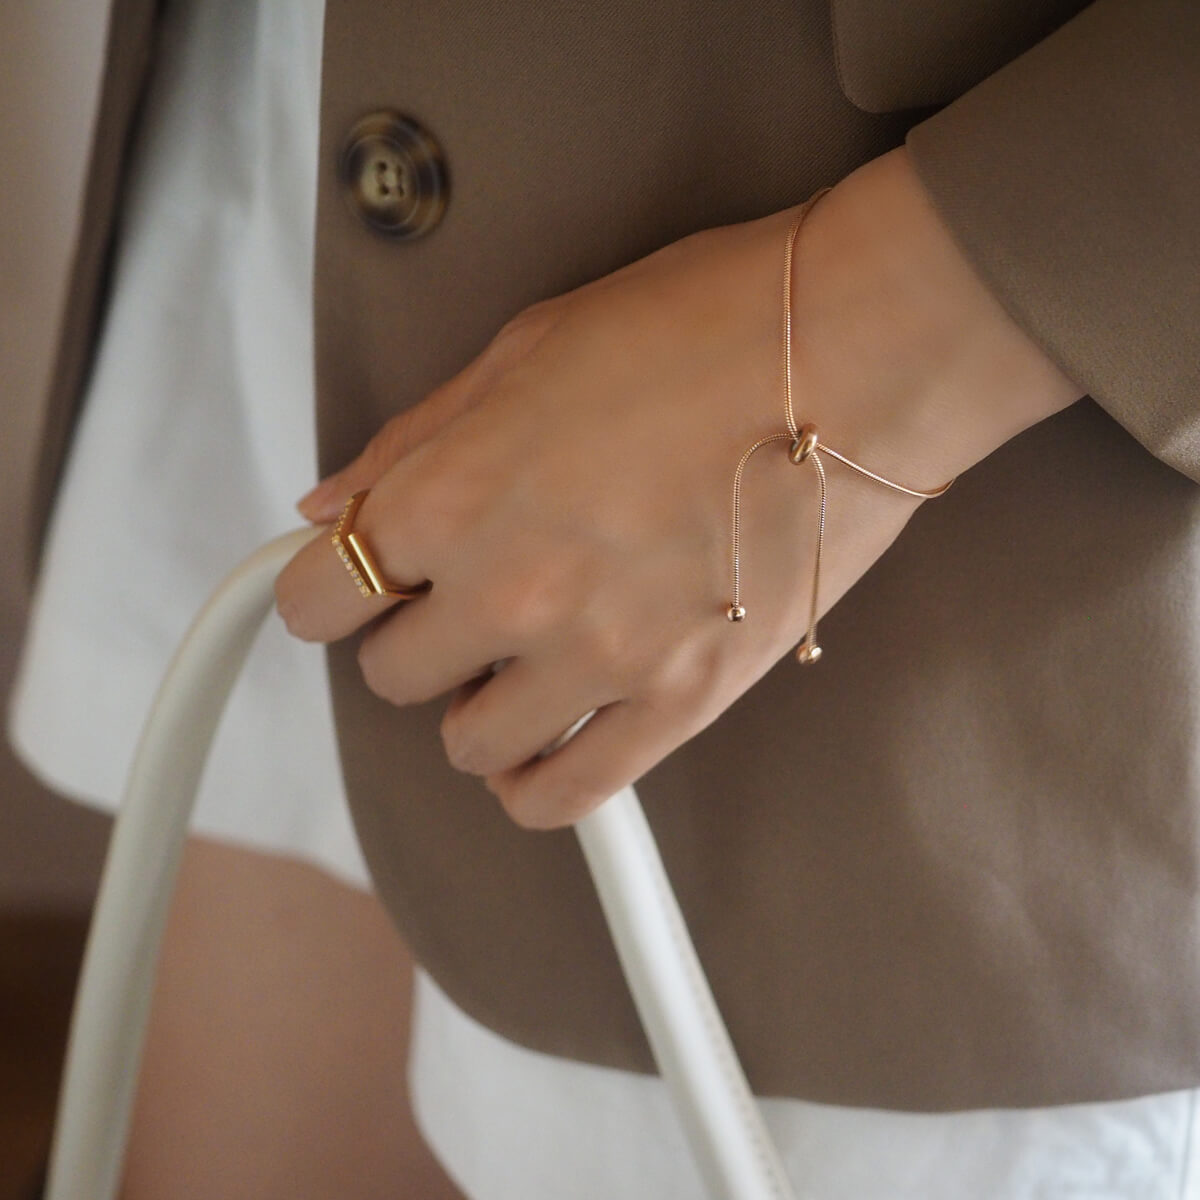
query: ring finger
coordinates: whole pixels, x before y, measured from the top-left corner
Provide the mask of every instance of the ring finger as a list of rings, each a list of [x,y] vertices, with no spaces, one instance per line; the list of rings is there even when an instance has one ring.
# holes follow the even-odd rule
[[[382,698],[396,705],[423,703],[488,673],[493,664],[514,654],[513,647],[502,640],[503,635],[491,629],[487,623],[480,620],[472,592],[446,584],[392,612],[367,632],[359,649],[359,661],[367,686]]]

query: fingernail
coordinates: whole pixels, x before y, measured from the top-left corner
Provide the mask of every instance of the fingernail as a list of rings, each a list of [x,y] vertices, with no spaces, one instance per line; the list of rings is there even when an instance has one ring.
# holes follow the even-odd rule
[[[321,524],[333,521],[339,514],[343,505],[343,499],[337,476],[333,476],[320,482],[297,502],[296,506],[301,515],[314,524]]]

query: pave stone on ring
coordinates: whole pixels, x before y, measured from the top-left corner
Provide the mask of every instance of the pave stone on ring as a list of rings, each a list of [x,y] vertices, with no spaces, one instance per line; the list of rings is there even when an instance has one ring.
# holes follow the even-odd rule
[[[427,592],[433,584],[427,580],[417,586],[395,586],[385,579],[361,536],[353,530],[354,518],[368,494],[368,489],[354,494],[346,504],[331,534],[331,544],[363,597],[383,596],[403,600],[410,600]]]

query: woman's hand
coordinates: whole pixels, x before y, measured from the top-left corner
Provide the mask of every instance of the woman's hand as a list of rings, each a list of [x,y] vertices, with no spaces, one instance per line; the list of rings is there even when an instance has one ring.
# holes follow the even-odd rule
[[[311,519],[329,522],[352,491],[372,488],[355,524],[388,580],[434,583],[429,593],[405,605],[361,597],[324,538],[304,549],[278,579],[278,607],[292,633],[307,640],[334,641],[370,624],[359,655],[368,687],[399,706],[455,691],[442,726],[450,764],[482,777],[517,822],[540,829],[572,823],[710,723],[804,636],[811,590],[818,491],[814,472],[789,463],[784,440],[753,456],[743,479],[741,570],[746,621],[731,623],[731,477],[742,452],[761,436],[783,431],[782,261],[790,213],[687,238],[602,280],[521,314],[466,371],[387,426],[358,460],[307,497],[301,508]],[[889,478],[919,488],[936,487],[1027,426],[1076,399],[1080,393],[1006,316],[962,260],[915,180],[903,151],[895,151],[850,176],[816,205],[799,236],[794,271],[794,382],[797,420],[816,422],[827,444]],[[823,613],[861,576],[899,533],[918,503],[828,463],[829,504],[819,601]],[[563,745],[542,758],[538,754],[592,709],[596,715]],[[796,670],[836,671],[837,646],[821,664]]]

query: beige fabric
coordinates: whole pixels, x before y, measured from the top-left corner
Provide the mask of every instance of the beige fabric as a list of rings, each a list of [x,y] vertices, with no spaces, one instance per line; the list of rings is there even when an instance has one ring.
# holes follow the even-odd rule
[[[1191,0],[1161,0],[1140,4],[1100,0],[1063,29],[911,134],[909,142],[919,173],[973,263],[1016,318],[1101,405],[1159,457],[1200,482],[1200,45],[1200,7]]]
[[[832,5],[835,53],[839,79],[849,99],[867,111],[878,112],[948,103],[1051,33],[1057,26],[1085,6],[1084,0],[1045,0],[1032,4],[1015,4],[1008,0],[855,0],[834,0]]]
[[[0,560],[0,695],[7,694],[28,599],[29,568],[23,554],[28,550],[33,487],[46,412],[45,400],[75,241],[71,233],[87,174],[94,111],[103,73],[107,13],[100,5],[69,13],[67,5],[55,6],[0,5],[0,173],[0,516],[9,535],[7,551]],[[78,868],[70,879],[50,880],[45,857],[29,870],[30,848],[52,836],[94,846],[96,839],[79,836],[79,822],[68,831],[59,812],[4,748],[0,753],[0,807],[4,811],[3,903],[83,906],[95,873]],[[38,63],[38,72],[13,70],[14,62]]]
[[[824,625],[837,658],[809,676],[783,663],[716,723],[639,783],[722,1006],[760,1092],[924,1110],[1114,1098],[1200,1083],[1200,963],[1196,948],[1197,762],[1200,491],[1087,401],[1011,442],[926,510]],[[608,0],[593,7],[433,3],[392,9],[362,0],[328,0],[316,290],[321,438],[325,465],[340,465],[389,416],[463,364],[513,312],[697,228],[780,209],[900,141],[914,114],[865,114],[838,87],[831,19],[823,4]],[[1197,37],[1183,4],[1103,1],[912,135],[912,146],[935,201],[1006,303],[1161,457],[1188,467],[1187,420],[1196,407],[1191,336],[1198,310],[1184,271],[1168,270],[1160,290],[1138,267],[1195,252],[1195,120],[1190,118]],[[517,832],[479,786],[445,767],[436,728],[441,704],[396,713],[364,692],[348,646],[331,656],[353,807],[381,893],[437,980],[458,1003],[510,1038],[576,1057],[645,1069],[649,1061],[571,836]],[[454,187],[445,223],[422,243],[385,243],[346,207],[333,169],[346,129],[382,105],[412,113],[443,142]],[[1033,28],[1023,16],[976,44],[962,4],[945,0],[936,19],[888,24],[894,70],[874,98],[902,104],[931,57],[964,87],[995,66],[995,46],[1025,47]],[[838,0],[842,78],[862,32],[868,6]],[[1167,198],[1148,211],[1139,188],[1106,186],[1134,169]],[[24,411],[44,411],[46,387],[3,392]],[[1068,15],[1061,4],[1044,5],[1033,38]],[[1128,276],[1141,304],[1113,305]]]
[[[153,4],[150,0],[116,0],[106,5],[10,5],[0,14],[0,98],[4,183],[0,197],[2,284],[0,288],[0,327],[5,435],[0,453],[7,525],[18,532],[20,552],[6,556],[6,570],[24,586],[32,566],[92,345],[127,141],[151,48]]]

